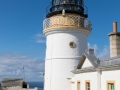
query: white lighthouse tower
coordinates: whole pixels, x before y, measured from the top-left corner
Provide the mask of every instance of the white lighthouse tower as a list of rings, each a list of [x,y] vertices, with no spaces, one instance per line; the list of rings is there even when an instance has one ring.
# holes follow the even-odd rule
[[[50,10],[46,16],[47,17],[44,21],[44,28],[43,32],[47,39],[46,44],[46,50],[45,67],[44,86],[44,90],[71,90],[69,79],[73,77],[73,73],[71,71],[75,69],[84,51],[87,50],[87,38],[90,33],[91,28],[89,27],[91,26],[90,22],[87,18],[88,16],[86,12],[85,14],[85,9],[84,7],[83,0],[52,0]]]

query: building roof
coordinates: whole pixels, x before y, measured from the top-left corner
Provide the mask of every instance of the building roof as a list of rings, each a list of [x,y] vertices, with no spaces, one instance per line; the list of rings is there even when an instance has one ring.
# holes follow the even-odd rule
[[[102,67],[103,66],[107,66],[120,65],[120,56],[116,56],[118,57],[115,57],[103,60],[100,61],[100,66]]]
[[[86,58],[88,59],[93,66],[94,67],[98,67],[99,65],[99,61],[94,54],[95,53],[91,53],[95,51],[92,49],[87,50],[84,54],[83,54],[77,67],[77,69],[81,69],[82,65],[83,65]],[[94,51],[91,51],[92,50]]]
[[[109,70],[107,69],[111,69],[115,68],[113,69],[117,68],[118,70],[118,66],[120,69],[120,56],[115,57],[103,60],[99,60],[94,54],[94,50],[92,49],[88,49],[90,50],[85,51],[82,56],[79,63],[78,64],[77,68],[75,68],[77,69],[72,72],[79,72],[77,71],[81,72],[85,71],[83,72],[94,71],[98,69],[108,68],[106,69]],[[83,65],[86,59],[86,57],[88,61],[89,60],[92,65],[92,67],[90,67],[82,68]]]
[[[3,78],[1,84],[2,87],[6,87],[17,86],[22,86],[23,82],[23,79],[21,78]]]

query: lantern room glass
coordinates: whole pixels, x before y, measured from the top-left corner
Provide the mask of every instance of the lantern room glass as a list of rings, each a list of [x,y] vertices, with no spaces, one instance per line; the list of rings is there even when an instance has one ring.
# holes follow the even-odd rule
[[[83,5],[83,0],[52,0],[52,4],[51,2],[52,6],[50,10],[51,12],[60,11],[64,9],[64,10],[73,11],[77,11],[82,12],[81,8]]]

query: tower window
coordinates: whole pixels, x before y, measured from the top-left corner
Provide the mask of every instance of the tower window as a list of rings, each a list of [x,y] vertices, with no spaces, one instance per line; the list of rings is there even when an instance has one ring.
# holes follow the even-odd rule
[[[108,86],[109,90],[114,90],[114,84],[113,83],[109,83]]]
[[[87,89],[85,90],[90,90],[90,83],[88,82],[86,83],[86,87]]]
[[[70,42],[69,45],[71,48],[75,48],[76,44],[74,42]]]
[[[85,86],[86,90],[91,90],[90,87],[90,81],[86,81],[86,88]]]
[[[77,90],[80,90],[80,81],[78,81],[77,84]]]
[[[115,81],[107,81],[107,90],[115,90]]]

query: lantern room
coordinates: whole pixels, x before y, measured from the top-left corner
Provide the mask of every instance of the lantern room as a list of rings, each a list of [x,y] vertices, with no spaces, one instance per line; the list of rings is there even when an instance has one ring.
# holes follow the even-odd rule
[[[48,18],[52,16],[57,14],[61,14],[64,9],[66,13],[77,14],[78,14],[83,17],[87,18],[88,17],[87,12],[87,7],[84,6],[84,4],[83,0],[52,0],[51,3],[51,4],[47,9],[47,13],[46,17]]]

